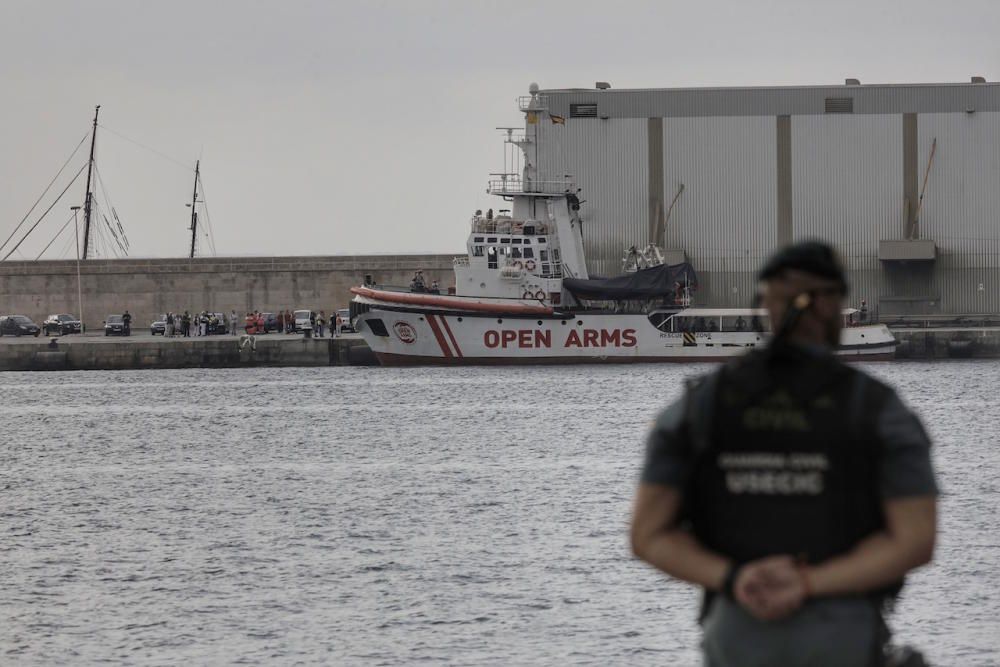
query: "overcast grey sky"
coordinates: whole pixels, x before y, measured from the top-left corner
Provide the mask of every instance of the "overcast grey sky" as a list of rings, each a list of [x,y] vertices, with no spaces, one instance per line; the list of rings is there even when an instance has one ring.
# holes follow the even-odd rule
[[[853,76],[865,83],[967,81],[973,73],[1000,80],[1000,1],[815,2],[747,2],[429,1],[274,2],[173,0],[169,2],[4,0],[0,7],[0,241],[6,238],[89,128],[95,104],[101,104],[101,125],[188,165],[187,169],[110,133],[99,130],[97,165],[132,244],[131,256],[184,256],[194,161],[200,157],[218,255],[321,254],[456,251],[463,247],[467,218],[475,208],[493,205],[484,190],[488,172],[500,170],[504,152],[495,126],[523,123],[514,101],[535,80],[543,87],[589,87],[601,79],[617,88],[840,83]],[[23,246],[23,256],[33,259],[83,198],[82,178]],[[46,256],[56,256],[66,245],[60,240]]]

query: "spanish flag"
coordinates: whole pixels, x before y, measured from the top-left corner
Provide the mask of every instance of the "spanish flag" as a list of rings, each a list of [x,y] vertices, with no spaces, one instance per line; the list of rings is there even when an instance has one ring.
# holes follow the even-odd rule
[[[548,114],[551,121],[554,124],[565,125],[565,118],[561,116],[555,115],[550,113]]]
[[[529,125],[533,124],[537,124],[538,120],[538,116],[537,112],[533,111],[528,111],[526,115],[526,121]]]

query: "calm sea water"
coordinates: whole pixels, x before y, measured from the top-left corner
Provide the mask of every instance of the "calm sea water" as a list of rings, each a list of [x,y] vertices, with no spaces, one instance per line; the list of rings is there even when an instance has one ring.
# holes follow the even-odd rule
[[[705,368],[665,366],[455,369],[296,369],[0,374],[0,664],[172,663],[483,664],[697,664],[696,591],[658,575],[629,556],[625,529],[645,432],[656,410],[679,393],[683,377]],[[900,637],[919,646],[939,665],[1000,665],[1000,494],[1000,362],[872,365],[869,370],[892,383],[921,414],[935,440],[937,469],[944,492],[941,537],[935,563],[912,577],[893,623]]]

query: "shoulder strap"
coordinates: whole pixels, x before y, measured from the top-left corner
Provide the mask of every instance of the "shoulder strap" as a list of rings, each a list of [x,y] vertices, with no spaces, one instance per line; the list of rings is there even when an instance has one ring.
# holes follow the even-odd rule
[[[697,379],[688,380],[685,410],[685,420],[688,425],[690,437],[695,455],[698,456],[709,449],[711,438],[711,426],[713,422],[717,386],[722,369]]]

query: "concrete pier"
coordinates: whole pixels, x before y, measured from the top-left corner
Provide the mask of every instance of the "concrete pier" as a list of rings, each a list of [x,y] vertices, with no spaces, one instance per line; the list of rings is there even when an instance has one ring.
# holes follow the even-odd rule
[[[355,334],[336,338],[307,338],[278,334],[251,337],[215,336],[183,338],[168,338],[145,336],[122,337],[84,336],[67,336],[59,338],[0,338],[0,371],[47,370],[116,370],[170,368],[222,368],[279,366],[300,367],[359,365],[374,365],[376,361],[361,337]]]
[[[976,327],[974,328],[891,328],[892,332],[900,343],[896,352],[896,359],[928,359],[973,358],[987,359],[1000,358],[1000,327]]]
[[[138,332],[131,337],[106,337],[94,334],[65,336],[51,339],[47,337],[0,338],[0,371],[49,370],[113,370],[175,368],[303,367],[378,365],[374,356],[360,335],[350,334],[335,338],[305,338],[300,335],[270,334],[251,338],[240,336],[174,337],[153,337],[146,333]],[[892,329],[900,344],[895,355],[898,360],[924,360],[970,358],[989,359],[1000,358],[1000,327]]]

